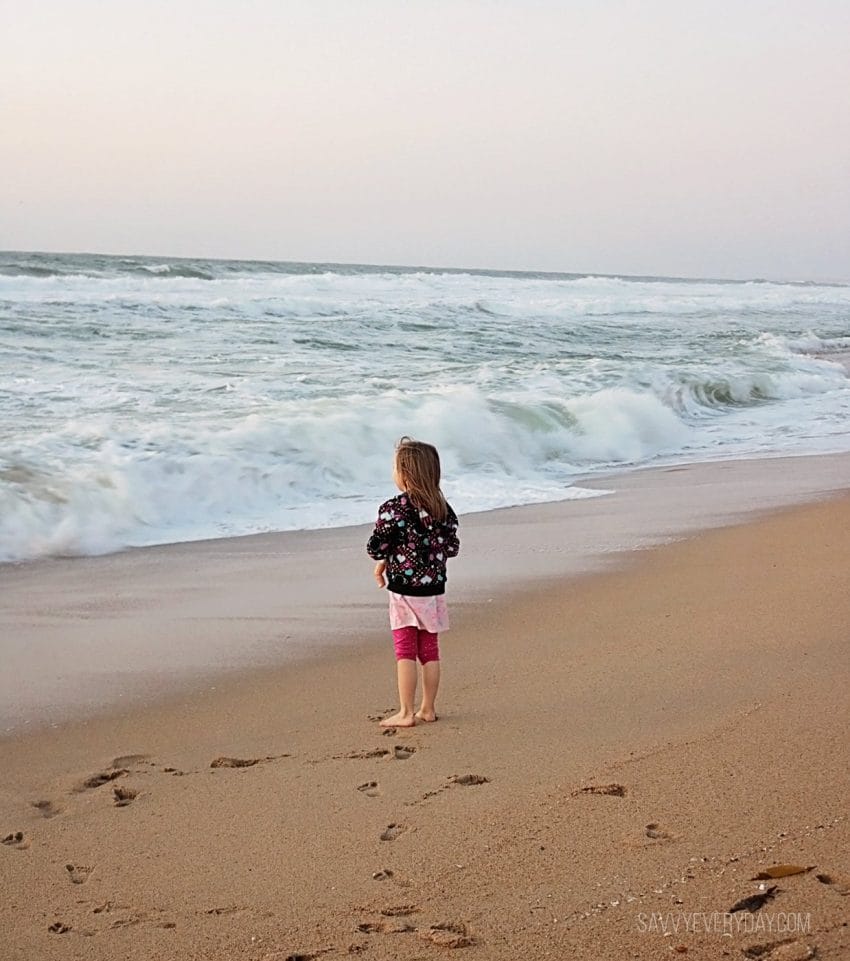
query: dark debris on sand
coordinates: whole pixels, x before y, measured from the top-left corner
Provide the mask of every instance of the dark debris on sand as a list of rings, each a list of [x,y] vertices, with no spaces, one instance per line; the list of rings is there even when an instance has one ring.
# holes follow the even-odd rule
[[[728,913],[733,914],[742,911],[747,911],[750,913],[754,913],[761,909],[765,904],[774,899],[780,890],[775,884],[764,891],[744,898],[738,901],[729,908]]]

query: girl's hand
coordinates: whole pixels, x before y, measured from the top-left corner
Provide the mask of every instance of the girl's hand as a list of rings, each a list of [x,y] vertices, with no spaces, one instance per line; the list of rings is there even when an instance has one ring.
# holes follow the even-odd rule
[[[379,560],[374,569],[374,575],[377,585],[382,589],[386,587],[384,575],[387,565],[387,560]]]

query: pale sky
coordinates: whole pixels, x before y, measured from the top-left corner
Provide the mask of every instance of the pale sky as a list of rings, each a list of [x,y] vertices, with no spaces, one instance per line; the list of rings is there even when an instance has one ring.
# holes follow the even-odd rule
[[[2,0],[0,15],[0,249],[70,251],[700,276],[850,279],[850,1],[674,0],[198,0],[29,0]]]

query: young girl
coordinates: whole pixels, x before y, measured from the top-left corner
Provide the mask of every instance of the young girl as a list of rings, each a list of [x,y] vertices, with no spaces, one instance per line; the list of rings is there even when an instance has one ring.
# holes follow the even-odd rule
[[[380,506],[376,526],[367,544],[367,553],[378,562],[373,573],[379,587],[388,589],[390,622],[395,648],[400,708],[398,713],[381,721],[382,727],[413,726],[417,720],[436,721],[435,702],[440,679],[438,634],[449,627],[445,602],[446,560],[458,554],[457,517],[440,490],[440,456],[432,445],[403,437],[396,446],[393,478],[401,493]],[[417,657],[422,665],[423,693],[420,709],[414,714],[414,701],[417,684]]]

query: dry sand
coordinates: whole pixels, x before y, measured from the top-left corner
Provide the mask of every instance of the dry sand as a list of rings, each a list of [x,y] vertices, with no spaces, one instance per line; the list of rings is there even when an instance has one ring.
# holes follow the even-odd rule
[[[384,735],[376,720],[396,703],[389,640],[353,642],[325,656],[218,680],[158,702],[0,740],[0,839],[0,938],[1,961],[198,959],[433,958],[452,950],[469,959],[731,957],[844,959],[850,956],[850,828],[848,824],[848,636],[850,632],[850,497],[844,495],[633,555],[624,568],[568,578],[552,559],[521,592],[485,594],[484,580],[460,582],[467,599],[454,607],[454,630],[443,639],[444,679],[438,722]],[[29,605],[54,598],[62,583],[101,561],[22,568],[6,584],[30,584]],[[778,880],[775,899],[753,914],[724,915],[735,902],[760,890],[752,876],[776,863],[815,868]],[[161,586],[164,604],[190,580],[208,546],[182,547],[193,566]],[[506,515],[501,531],[506,554],[527,528]],[[103,583],[92,581],[76,602],[95,608],[103,599]],[[224,561],[235,569],[262,563],[247,548]],[[255,572],[247,588],[255,598],[271,589]],[[244,768],[211,765],[219,757],[258,761]],[[548,529],[557,508],[543,507],[532,514]],[[139,552],[127,561],[141,564],[168,554]]]

